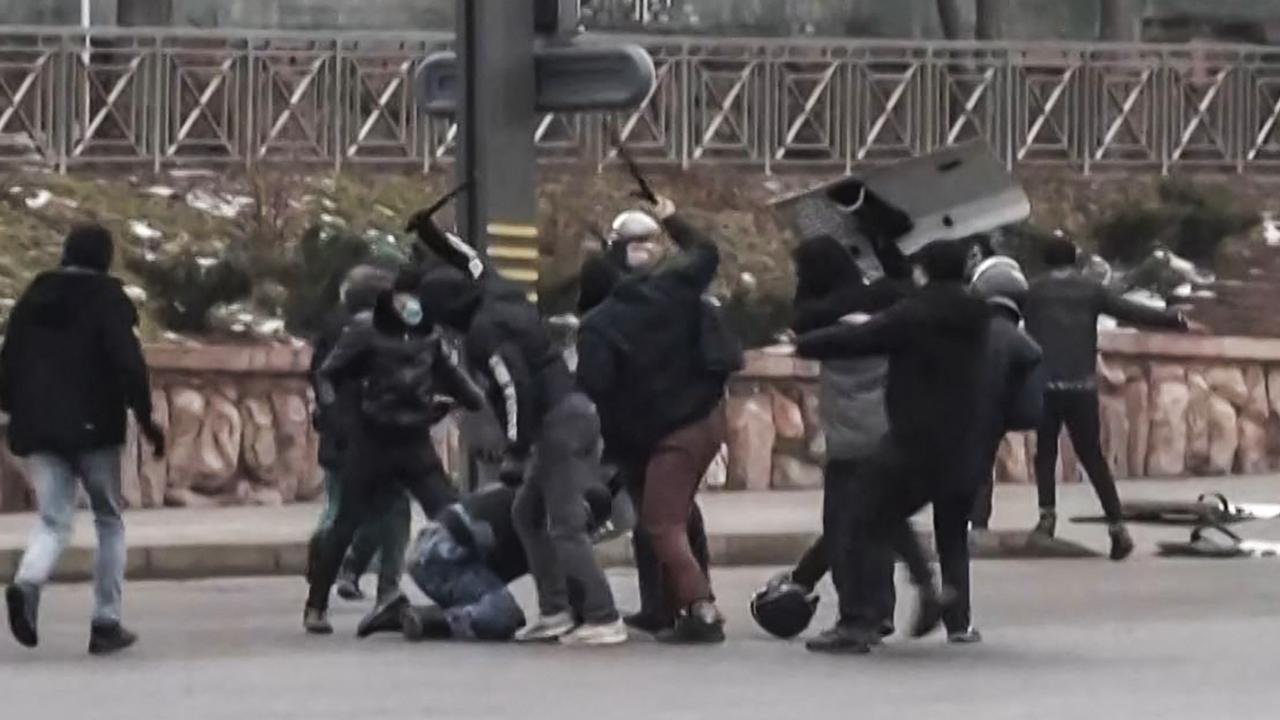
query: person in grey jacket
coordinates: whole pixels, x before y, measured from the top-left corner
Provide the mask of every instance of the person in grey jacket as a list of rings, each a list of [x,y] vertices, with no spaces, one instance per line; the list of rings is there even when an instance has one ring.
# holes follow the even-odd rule
[[[893,633],[893,613],[896,599],[893,581],[893,557],[887,546],[871,548],[863,539],[850,534],[857,526],[845,516],[852,509],[848,497],[854,486],[863,481],[863,466],[889,430],[884,398],[888,363],[882,356],[827,361],[822,364],[819,376],[820,419],[828,447],[824,471],[823,536],[819,541],[837,589],[861,586],[873,600],[881,621],[881,634]],[[868,284],[852,253],[831,236],[820,236],[803,241],[793,253],[798,282],[793,309],[793,330],[799,334],[833,325],[849,314],[873,314],[894,305],[911,290],[905,280],[888,276]],[[793,572],[791,580],[812,587],[821,574]],[[800,568],[812,568],[815,552],[810,550]],[[840,598],[855,598],[855,592],[841,591]],[[842,605],[841,620],[852,617]]]

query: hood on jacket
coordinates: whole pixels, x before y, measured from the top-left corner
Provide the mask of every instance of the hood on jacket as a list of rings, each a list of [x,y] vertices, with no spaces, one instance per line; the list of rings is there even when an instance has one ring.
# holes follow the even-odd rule
[[[34,280],[25,293],[24,300],[30,309],[31,318],[36,325],[60,328],[73,324],[77,318],[85,314],[85,309],[100,304],[108,291],[122,293],[119,280],[109,275],[81,269],[77,266],[43,273]]]
[[[81,225],[72,229],[64,242],[63,252],[61,263],[62,267],[71,267],[104,273],[110,269],[114,253],[114,244],[111,233],[105,228],[99,225]]]
[[[796,298],[798,302],[826,297],[839,288],[849,285],[863,283],[864,276],[851,251],[830,235],[822,235],[802,241],[792,253],[797,275]]]
[[[451,329],[464,332],[468,330],[483,298],[483,287],[453,267],[440,267],[427,272],[417,290],[426,313]]]
[[[341,302],[348,314],[353,315],[373,309],[381,293],[391,288],[395,279],[395,274],[385,268],[364,264],[353,268],[348,272],[340,291]]]

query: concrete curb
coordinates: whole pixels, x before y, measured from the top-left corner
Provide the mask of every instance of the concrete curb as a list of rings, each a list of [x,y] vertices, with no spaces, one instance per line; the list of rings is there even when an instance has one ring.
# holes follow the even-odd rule
[[[305,542],[231,543],[185,544],[129,548],[126,575],[133,580],[181,580],[252,576],[300,576],[305,572],[307,547]],[[771,534],[717,534],[708,538],[712,565],[720,567],[747,566],[784,566],[796,562],[817,535],[811,533],[775,533]],[[1027,533],[999,531],[975,536],[972,546],[973,559],[1050,559],[1098,557],[1098,553],[1068,541],[1029,541]],[[71,547],[65,552],[54,577],[57,582],[82,582],[92,577],[94,552],[91,548]],[[597,553],[606,567],[626,567],[632,564],[631,545],[626,539],[617,539],[599,547]],[[2,549],[0,553],[0,579],[12,578],[21,556],[21,549]]]

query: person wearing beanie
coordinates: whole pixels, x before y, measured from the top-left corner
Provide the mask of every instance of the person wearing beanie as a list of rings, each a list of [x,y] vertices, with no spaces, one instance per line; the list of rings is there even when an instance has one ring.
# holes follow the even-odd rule
[[[1096,370],[1098,346],[1097,319],[1102,314],[1136,326],[1183,332],[1198,328],[1180,312],[1155,309],[1124,299],[1076,269],[1078,254],[1076,246],[1067,238],[1055,238],[1046,245],[1043,257],[1049,272],[1031,283],[1024,308],[1026,330],[1043,349],[1046,378],[1043,416],[1037,430],[1035,468],[1041,517],[1033,532],[1042,537],[1053,537],[1056,526],[1056,467],[1059,435],[1065,424],[1077,456],[1098,496],[1109,525],[1112,560],[1123,560],[1131,554],[1135,546],[1122,519],[1120,497],[1101,447],[1099,407]]]
[[[47,583],[70,536],[79,484],[86,490],[95,519],[98,547],[94,570],[94,604],[88,651],[103,655],[129,647],[138,639],[120,622],[126,551],[121,505],[120,447],[125,443],[127,410],[132,410],[142,433],[158,457],[164,454],[164,434],[152,418],[151,391],[146,363],[135,330],[139,318],[120,281],[108,274],[114,253],[111,233],[97,224],[74,228],[65,240],[61,268],[39,274],[14,305],[0,353],[0,408],[10,416],[8,439],[13,453],[24,458],[40,504],[38,520],[13,582],[5,593],[10,628],[19,643],[29,648],[38,645],[38,613],[41,588]]]
[[[978,441],[977,423],[963,422],[981,409],[980,389],[990,315],[984,302],[972,296],[964,285],[967,253],[962,243],[935,240],[911,257],[912,275],[920,290],[875,316],[845,317],[839,324],[800,335],[795,346],[798,356],[825,361],[880,356],[888,358],[888,375],[885,399],[889,433],[868,459],[866,480],[849,486],[848,536],[861,538],[867,553],[888,546],[906,562],[918,594],[918,608],[911,635],[920,638],[934,631],[955,603],[955,591],[945,585],[939,590],[923,550],[908,521],[924,505],[965,494],[975,477],[971,467]],[[842,622],[807,645],[812,651],[840,653],[867,653],[877,642],[883,614],[866,586],[857,584],[839,590],[854,597],[840,597]]]

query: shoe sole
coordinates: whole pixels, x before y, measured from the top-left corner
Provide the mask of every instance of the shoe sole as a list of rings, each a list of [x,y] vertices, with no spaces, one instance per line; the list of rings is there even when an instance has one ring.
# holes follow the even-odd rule
[[[812,646],[806,645],[806,650],[815,654],[836,655],[866,655],[871,654],[873,648],[869,645],[829,646]]]
[[[102,656],[111,655],[127,649],[135,645],[137,641],[136,637],[127,642],[119,645],[111,646],[90,646],[88,651],[90,655],[97,656]]]
[[[559,638],[558,641],[561,645],[569,647],[597,647],[614,646],[625,644],[629,639],[626,635],[601,639],[581,640],[573,639],[566,635]]]
[[[16,640],[24,647],[33,648],[38,645],[38,636],[36,630],[27,620],[27,598],[20,588],[13,586],[6,589],[5,597],[8,609],[8,620],[11,631]]]

